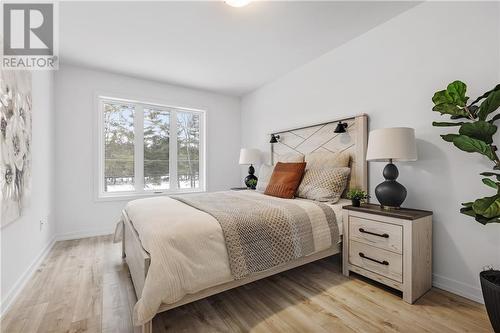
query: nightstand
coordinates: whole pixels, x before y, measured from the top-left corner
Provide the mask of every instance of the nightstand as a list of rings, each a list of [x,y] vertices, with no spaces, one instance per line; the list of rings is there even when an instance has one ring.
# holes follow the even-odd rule
[[[432,212],[428,211],[402,208],[395,210],[384,210],[379,205],[371,204],[365,204],[360,207],[347,206],[343,207],[343,273],[348,277],[350,271],[354,272],[401,291],[403,295],[403,300],[411,304],[428,291],[432,285]]]

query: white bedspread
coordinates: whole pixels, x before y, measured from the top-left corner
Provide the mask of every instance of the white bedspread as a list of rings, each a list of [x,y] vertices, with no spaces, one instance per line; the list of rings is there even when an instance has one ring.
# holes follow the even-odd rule
[[[178,301],[186,295],[200,291],[232,280],[225,243],[221,227],[214,217],[208,214],[168,197],[153,197],[129,202],[125,208],[126,212],[138,234],[144,249],[150,254],[151,264],[145,282],[143,292],[134,309],[134,323],[139,326],[152,319],[162,303],[170,304]],[[315,245],[315,252],[325,250],[332,246],[329,234],[324,232],[325,227],[317,224],[313,229]],[[324,214],[319,207],[305,200],[296,199],[312,218],[316,214]],[[335,205],[334,210],[339,221],[342,219],[340,205]],[[264,195],[249,190],[247,195]],[[287,200],[272,197],[268,197],[272,200]]]

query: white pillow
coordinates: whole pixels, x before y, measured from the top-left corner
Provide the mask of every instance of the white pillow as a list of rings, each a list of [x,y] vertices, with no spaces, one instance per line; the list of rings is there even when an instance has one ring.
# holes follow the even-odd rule
[[[283,154],[279,155],[276,162],[289,163],[299,163],[304,162],[304,155],[299,153],[285,153],[287,154]]]
[[[344,152],[339,154],[340,153],[322,152],[314,152],[305,155],[306,169],[327,169],[343,167],[348,167],[350,160],[350,155]]]
[[[258,180],[256,188],[256,191],[264,193],[268,185],[274,169],[274,166],[266,164],[263,164],[260,168],[258,175]]]

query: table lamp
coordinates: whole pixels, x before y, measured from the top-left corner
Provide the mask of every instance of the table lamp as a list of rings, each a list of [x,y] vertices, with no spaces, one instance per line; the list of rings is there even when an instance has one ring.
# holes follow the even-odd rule
[[[248,188],[255,189],[258,178],[254,175],[255,171],[253,164],[256,164],[260,162],[260,152],[258,149],[250,148],[242,148],[240,151],[239,165],[250,165],[248,171],[248,175],[245,179],[245,184]]]
[[[390,162],[384,167],[383,174],[385,180],[375,188],[375,194],[382,208],[387,209],[398,209],[404,201],[407,195],[407,191],[405,187],[396,180],[399,175],[399,171],[393,163],[395,161],[417,161],[417,155],[414,128],[398,127],[396,128],[386,128],[374,130],[370,132],[369,136],[366,161],[385,161]]]

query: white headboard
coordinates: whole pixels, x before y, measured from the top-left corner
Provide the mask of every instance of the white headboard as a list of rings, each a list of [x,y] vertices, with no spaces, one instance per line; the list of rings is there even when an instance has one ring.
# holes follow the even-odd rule
[[[366,114],[362,114],[351,118],[339,119],[324,123],[277,131],[273,132],[274,135],[279,135],[279,139],[277,143],[271,143],[271,164],[278,160],[279,156],[284,154],[295,153],[305,155],[312,152],[328,152],[332,153],[347,152],[350,156],[351,178],[350,176],[349,188],[357,187],[368,191],[368,180],[367,163],[365,158],[367,145],[368,132],[368,118]],[[340,120],[348,125],[345,133],[333,133]]]

